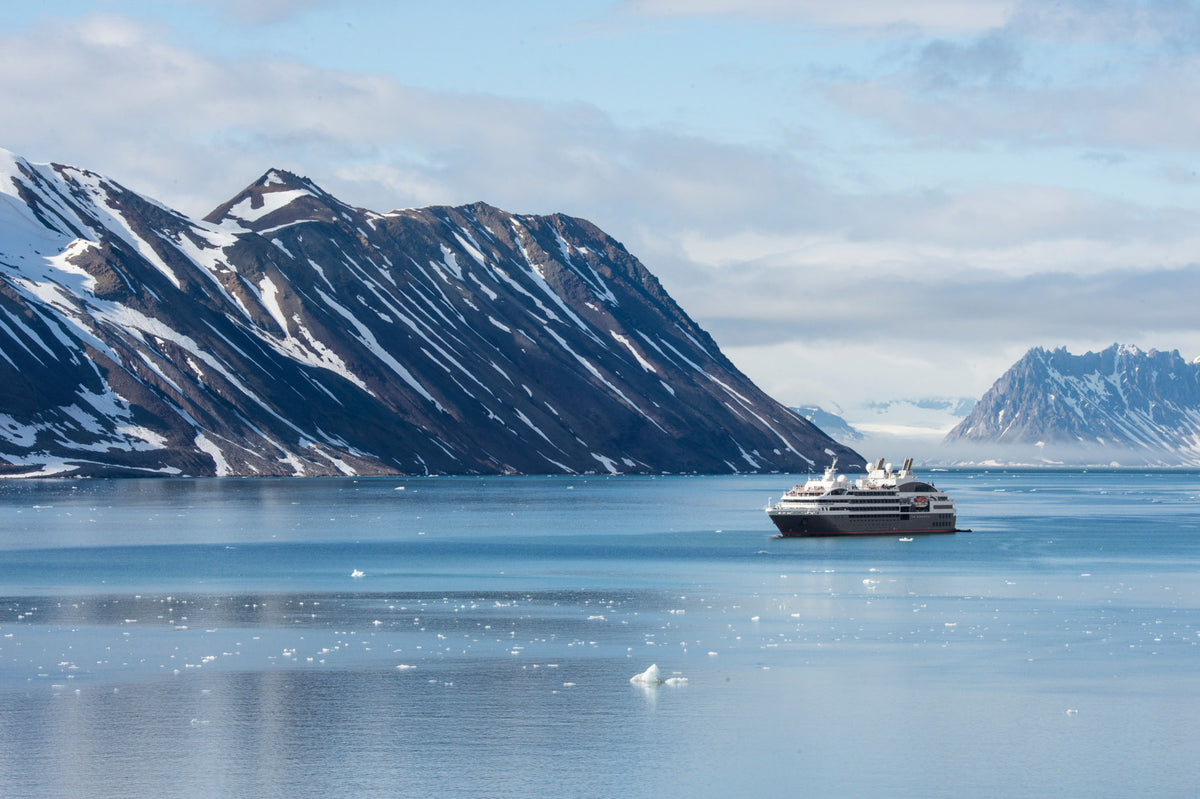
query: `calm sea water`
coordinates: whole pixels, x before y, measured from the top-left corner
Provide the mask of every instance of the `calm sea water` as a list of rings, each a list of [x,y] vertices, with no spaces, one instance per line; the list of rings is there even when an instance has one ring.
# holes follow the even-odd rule
[[[932,475],[957,500],[963,534],[922,538],[774,539],[762,506],[801,477],[732,477],[0,482],[0,796],[7,797],[1102,797],[1195,797],[1200,791],[1200,474],[948,473]],[[652,664],[680,681],[648,689],[629,681]]]

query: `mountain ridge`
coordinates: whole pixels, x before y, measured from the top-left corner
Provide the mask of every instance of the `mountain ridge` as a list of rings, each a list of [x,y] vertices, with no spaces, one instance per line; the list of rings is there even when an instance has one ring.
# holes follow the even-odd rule
[[[968,416],[947,435],[943,443],[952,447],[997,445],[1005,454],[1003,458],[1052,463],[1111,463],[1158,466],[1200,466],[1200,360],[1186,361],[1178,351],[1143,350],[1131,345],[1114,344],[1104,350],[1075,355],[1062,347],[1052,350],[1033,347],[993,384]]]
[[[672,301],[659,281],[617,241],[588,221],[562,215],[516,215],[483,203],[378,213],[346,204],[304,177],[275,168],[197,221],[92,172],[58,164],[35,165],[6,152],[0,163],[0,474],[324,475],[352,474],[798,471],[838,456],[844,464],[862,459],[768,397],[727,360],[711,337]]]

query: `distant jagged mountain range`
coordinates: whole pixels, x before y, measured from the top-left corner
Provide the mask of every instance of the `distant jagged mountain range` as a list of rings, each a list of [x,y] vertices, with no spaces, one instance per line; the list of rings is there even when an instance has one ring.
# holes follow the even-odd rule
[[[970,460],[1009,462],[1183,466],[1200,466],[1200,362],[1185,360],[1178,351],[1162,352],[1115,344],[1101,352],[1072,355],[1064,347],[1050,351],[1040,348],[1031,349],[987,391],[970,414],[946,436],[945,444],[953,449],[976,453]]]
[[[905,456],[914,455],[922,465],[941,464],[944,460],[938,453],[940,443],[948,431],[967,415],[976,402],[974,398],[952,397],[919,397],[871,401],[852,409],[853,424],[841,415],[844,411],[839,407],[836,412],[815,405],[795,407],[796,411],[836,439],[851,444],[861,451],[865,449],[890,457],[892,453]]]
[[[840,441],[860,441],[863,437],[861,433],[841,416],[814,405],[791,407],[794,411],[818,427],[827,434]]]
[[[347,205],[304,178],[274,169],[202,220],[192,219],[92,172],[62,165],[36,165],[0,150],[0,475],[307,475],[805,471],[838,455],[843,465],[861,465],[863,459],[763,393],[725,358],[714,341],[673,302],[653,275],[616,240],[584,220],[560,215],[520,216],[481,204],[376,213]]]

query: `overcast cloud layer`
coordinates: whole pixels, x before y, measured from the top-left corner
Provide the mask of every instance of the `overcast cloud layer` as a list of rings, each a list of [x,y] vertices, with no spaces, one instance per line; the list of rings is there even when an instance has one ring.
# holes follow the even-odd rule
[[[1200,8],[1190,2],[819,2],[639,0],[517,4],[195,0],[160,3],[56,2],[16,12],[0,35],[0,145],[37,162],[61,161],[96,170],[192,215],[203,215],[273,166],[300,172],[348,202],[376,210],[483,200],[518,213],[564,212],[588,218],[625,243],[752,378],[782,402],[841,408],[851,420],[872,399],[978,396],[1030,346],[1100,349],[1114,342],[1200,355],[1195,306],[1200,293],[1200,176]]]

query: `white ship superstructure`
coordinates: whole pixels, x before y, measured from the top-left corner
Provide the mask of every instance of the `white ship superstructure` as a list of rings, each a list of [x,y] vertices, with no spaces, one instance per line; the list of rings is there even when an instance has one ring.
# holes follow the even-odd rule
[[[783,537],[812,536],[956,533],[956,511],[953,501],[931,483],[916,479],[912,471],[912,458],[907,458],[899,470],[895,470],[880,457],[865,476],[852,481],[836,472],[836,462],[826,469],[822,477],[812,479],[787,491],[777,503],[768,506],[767,513]]]

